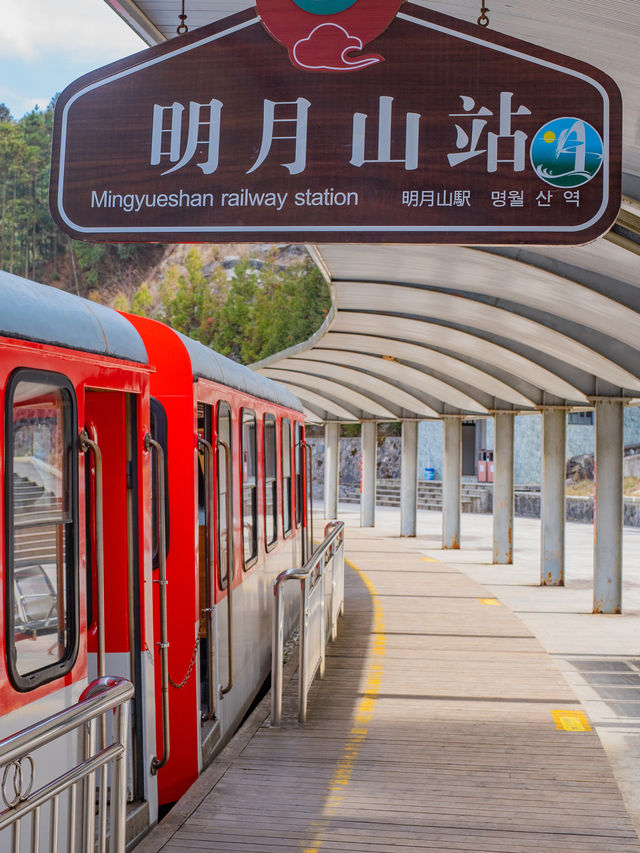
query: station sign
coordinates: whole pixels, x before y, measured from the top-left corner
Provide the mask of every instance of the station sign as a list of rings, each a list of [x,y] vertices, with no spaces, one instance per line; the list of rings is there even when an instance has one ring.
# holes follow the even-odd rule
[[[260,0],[257,7],[187,34],[81,77],[61,94],[56,105],[50,202],[57,225],[76,239],[113,242],[223,242],[232,241],[453,243],[458,244],[582,244],[597,238],[613,224],[620,205],[621,157],[621,96],[614,82],[598,69],[556,53],[399,0]]]

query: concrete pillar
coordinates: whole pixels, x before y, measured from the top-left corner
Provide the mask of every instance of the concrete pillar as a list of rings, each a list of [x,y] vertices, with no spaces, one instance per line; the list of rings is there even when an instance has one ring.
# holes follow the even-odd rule
[[[564,586],[565,540],[565,469],[566,447],[566,409],[548,409],[542,413],[542,481],[541,504],[541,585]]]
[[[514,481],[514,415],[506,412],[495,413],[494,466],[493,524],[493,562],[497,564],[512,564],[513,560]]]
[[[620,401],[597,400],[595,404],[595,449],[596,481],[594,507],[595,519],[594,562],[594,613],[620,613],[622,606],[622,544],[623,522],[623,405]]]
[[[401,536],[415,536],[417,528],[417,472],[418,450],[418,422],[402,421],[401,486]]]
[[[339,455],[339,423],[325,423],[324,497],[324,510],[326,519],[336,519],[338,514]]]
[[[362,422],[361,439],[361,455],[362,475],[360,509],[360,521],[361,527],[375,527],[377,452],[377,424],[372,421]]]
[[[442,545],[443,549],[460,549],[461,467],[462,456],[461,451],[462,424],[461,419],[454,417],[446,417],[444,421],[443,493],[443,524]]]

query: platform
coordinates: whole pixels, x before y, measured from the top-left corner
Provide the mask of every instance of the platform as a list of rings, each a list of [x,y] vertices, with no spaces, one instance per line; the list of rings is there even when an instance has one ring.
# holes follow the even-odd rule
[[[591,616],[588,583],[589,525],[568,525],[568,585],[565,589],[537,588],[535,549],[540,522],[517,519],[515,566],[490,566],[491,516],[463,516],[464,551],[439,551],[439,513],[421,513],[417,538],[397,539],[397,512],[378,512],[376,529],[359,529],[354,511],[345,507],[347,569],[345,607],[337,642],[329,646],[326,677],[311,690],[308,725],[299,728],[293,713],[294,678],[290,683],[283,728],[273,730],[268,723],[268,699],[260,705],[235,739],[195,783],[185,797],[137,848],[138,853],[192,851],[348,851],[374,853],[426,850],[504,853],[640,853],[640,843],[627,809],[636,812],[635,741],[640,730],[640,618],[637,611],[637,568],[628,581],[631,612],[622,616]],[[640,537],[631,530],[627,553],[637,556]],[[602,734],[615,768],[614,773],[598,733]]]

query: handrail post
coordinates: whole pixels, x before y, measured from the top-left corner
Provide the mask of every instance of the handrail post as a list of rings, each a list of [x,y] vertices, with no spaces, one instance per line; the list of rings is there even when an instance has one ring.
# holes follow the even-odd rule
[[[126,812],[127,790],[126,779],[127,769],[126,762],[129,721],[129,706],[128,702],[119,706],[117,714],[118,724],[117,730],[119,743],[123,744],[125,750],[115,761],[114,775],[115,787],[115,799],[112,792],[111,802],[113,811],[111,817],[111,834],[114,839],[114,851],[124,851],[126,846]]]
[[[272,651],[271,722],[272,726],[276,727],[281,726],[283,674],[284,644],[284,624],[282,608],[282,591],[283,587],[280,582],[281,574],[274,583],[274,604],[272,630]]]
[[[307,661],[306,650],[308,642],[308,621],[309,612],[308,608],[309,586],[310,581],[308,572],[301,580],[300,623],[299,658],[299,713],[298,718],[300,723],[304,724],[306,721],[307,709],[307,692],[306,688],[307,678]]]
[[[326,565],[325,556],[319,558],[319,568],[321,576],[319,582],[321,585],[321,603],[320,608],[321,612],[320,627],[320,661],[319,670],[320,678],[323,679],[325,675],[326,641]]]
[[[96,777],[95,770],[85,777],[84,788],[85,797],[84,802],[83,833],[84,843],[84,850],[89,851],[94,850],[95,844],[95,811]],[[92,719],[85,724],[84,747],[84,760],[86,761],[96,753],[96,720]]]

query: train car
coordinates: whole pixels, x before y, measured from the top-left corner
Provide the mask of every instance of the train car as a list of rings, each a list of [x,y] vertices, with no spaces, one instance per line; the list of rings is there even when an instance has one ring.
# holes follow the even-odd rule
[[[161,806],[176,801],[238,725],[269,672],[273,599],[272,582],[281,570],[301,564],[306,523],[304,508],[303,417],[301,404],[291,392],[153,320],[128,317],[142,337],[156,371],[151,377],[152,433],[161,447],[167,487],[165,518],[159,517],[159,501],[154,499],[155,530],[163,527],[166,541],[166,613],[162,600],[163,584],[157,584],[154,603],[156,637],[168,636],[164,682],[161,667],[156,670],[157,726],[165,741],[158,740],[158,787]],[[156,573],[160,571],[157,555],[163,546],[155,536]],[[295,600],[291,598],[289,625],[295,616]]]
[[[152,601],[145,580],[151,574],[145,508],[150,502],[148,459],[142,445],[150,424],[149,379],[152,370],[140,335],[127,320],[115,312],[60,291],[0,271],[0,392],[4,415],[2,465],[2,572],[4,616],[0,662],[0,738],[5,738],[75,705],[89,681],[118,662],[113,672],[139,685],[153,682],[153,661],[140,652],[153,644]],[[5,804],[41,788],[76,761],[80,747],[69,735],[35,752],[29,761],[2,768],[2,796]],[[118,619],[99,620],[97,563],[100,527],[104,533],[104,571],[119,600]],[[154,703],[144,705],[142,690],[135,698],[135,745],[142,754],[155,751]],[[146,820],[151,818],[148,803],[152,790],[130,775],[130,799],[144,800]],[[62,821],[59,847],[68,846],[67,829]],[[97,478],[101,468],[107,474],[103,490]],[[2,835],[0,849],[16,849]]]
[[[154,321],[126,316],[78,297],[0,271],[0,391],[4,414],[2,466],[2,572],[5,629],[0,641],[0,735],[6,751],[9,736],[78,705],[88,684],[101,675],[125,678],[134,683],[126,789],[128,842],[141,837],[167,805],[177,800],[236,729],[270,671],[271,582],[282,569],[302,564],[307,526],[303,456],[304,432],[302,406],[288,391]],[[81,735],[73,732],[0,769],[0,793],[9,809],[28,807],[29,797],[83,759]],[[66,791],[49,808],[56,827],[36,832],[44,838],[56,832],[59,850],[88,850],[75,794]],[[39,849],[25,830],[17,843],[14,829],[0,831],[0,849]],[[93,832],[92,806],[85,803],[85,836]],[[290,625],[295,617],[294,601],[289,602]]]

